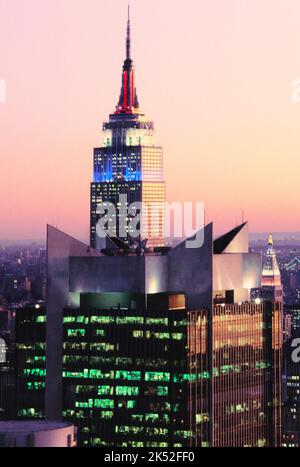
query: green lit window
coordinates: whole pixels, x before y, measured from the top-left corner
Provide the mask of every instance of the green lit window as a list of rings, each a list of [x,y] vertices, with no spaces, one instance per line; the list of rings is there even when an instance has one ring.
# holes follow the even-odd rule
[[[116,426],[115,428],[115,432],[118,433],[130,435],[134,435],[138,434],[143,433],[144,429],[144,427],[130,426]]]
[[[33,369],[24,369],[23,372],[24,376],[30,376],[45,377],[46,373],[46,370],[44,369],[35,368]]]
[[[194,381],[196,379],[196,375],[195,374],[191,374],[185,373],[187,374],[175,374],[173,378],[173,380],[175,383],[179,383],[187,381]]]
[[[131,316],[127,316],[123,317],[117,317],[116,320],[117,324],[138,324],[142,324],[144,323],[144,319],[143,317]]]
[[[39,419],[44,418],[45,415],[44,415],[42,411],[38,411],[34,408],[27,408],[25,409],[19,409],[18,412],[18,416],[28,418],[34,418]]]
[[[85,329],[68,329],[68,331],[67,333],[68,337],[84,337],[85,335],[85,331],[86,333]]]
[[[115,322],[115,318],[112,316],[93,316],[90,318],[90,322],[92,323],[109,324],[113,324]]]
[[[88,370],[82,370],[84,371],[80,372],[63,371],[63,378],[72,378],[77,379],[88,378]]]
[[[71,323],[76,322],[76,318],[72,316],[73,317],[64,317],[63,322],[66,323]]]
[[[176,431],[175,430],[174,435],[181,438],[188,438],[192,437],[193,433],[192,431],[183,430],[181,431]]]
[[[150,436],[167,436],[168,434],[168,429],[164,428],[155,427],[151,428],[146,428],[146,434]]]
[[[76,405],[75,403],[76,408],[92,408],[93,405],[91,404],[90,406],[90,403],[85,401],[76,401]]]
[[[78,394],[84,394],[94,392],[95,388],[95,386],[83,385],[77,385],[75,389],[75,393]]]
[[[113,387],[106,385],[102,386],[98,386],[98,395],[113,395],[114,389]]]
[[[117,370],[116,373],[116,379],[121,379],[128,380],[137,381],[141,380],[141,372],[137,371],[127,371]]]
[[[45,323],[46,321],[46,316],[43,316],[41,315],[36,317],[36,322],[39,323]]]
[[[196,414],[196,423],[199,424],[204,422],[208,422],[209,420],[209,415],[206,413],[202,414]]]
[[[110,399],[95,399],[94,402],[94,407],[99,408],[104,408],[102,409],[110,408],[108,409],[114,408],[114,401]]]
[[[101,337],[105,336],[105,331],[102,329],[96,329],[95,334],[97,336],[101,336]]]
[[[168,387],[166,386],[158,386],[157,389],[157,396],[168,396]]]
[[[132,400],[128,400],[130,401],[127,401],[127,408],[130,409],[134,409],[136,405],[136,401]]]
[[[170,334],[168,333],[162,332],[158,332],[146,331],[145,335],[147,339],[153,338],[161,340],[168,339],[170,338]]]
[[[183,337],[185,337],[183,333],[172,333],[171,335],[172,339],[177,340],[181,340],[185,338]]]
[[[144,418],[145,417],[141,414],[134,414],[130,417],[132,417],[133,421],[143,422]]]
[[[146,372],[145,375],[145,381],[170,381],[170,373],[162,372]]]
[[[76,322],[79,323],[83,323],[88,324],[88,320],[89,322],[88,318],[87,318],[84,316],[77,316],[76,318]]]
[[[101,411],[101,418],[104,419],[112,419],[114,414],[114,412],[112,411]]]
[[[121,409],[134,409],[136,406],[136,401],[134,400],[119,400],[118,403],[118,408]]]
[[[169,447],[168,443],[162,442],[148,442],[147,444],[146,442],[146,447],[157,447],[155,448],[164,447]]]
[[[45,388],[45,382],[37,381],[33,381],[35,382],[27,382],[26,385],[28,390],[33,391],[37,391]]]
[[[139,388],[138,387],[124,386],[117,386],[116,389],[116,395],[121,396],[138,396],[139,392]]]
[[[269,365],[264,361],[259,361],[261,362],[257,362],[256,365],[256,369],[264,369],[268,368]]]
[[[91,344],[90,349],[91,347],[91,350],[102,352],[110,352],[115,350],[115,346],[113,344],[107,343],[98,343],[96,344]]]
[[[157,413],[149,413],[145,415],[145,418],[146,422],[154,422],[159,420],[159,414]]]
[[[114,371],[112,371],[102,372],[101,370],[91,369],[89,372],[89,377],[92,379],[114,379]]]
[[[144,334],[143,331],[141,331],[135,330],[137,331],[133,331],[133,337],[136,338],[143,338]]]
[[[188,320],[184,319],[185,320],[178,321],[174,321],[174,327],[187,326],[188,324]]]
[[[168,326],[168,319],[166,318],[147,318],[146,320],[146,324],[149,325],[163,325]]]

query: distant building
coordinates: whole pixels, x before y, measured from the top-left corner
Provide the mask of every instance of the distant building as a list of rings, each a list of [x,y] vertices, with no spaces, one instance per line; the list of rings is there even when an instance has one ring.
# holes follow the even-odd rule
[[[266,254],[264,255],[263,262],[262,278],[261,287],[262,285],[261,293],[261,297],[263,300],[278,301],[283,302],[283,289],[281,280],[281,276],[276,256],[276,253],[273,247],[273,239],[271,234],[269,237],[268,248]]]
[[[16,421],[8,421],[6,422],[0,422],[0,447],[38,447],[42,448],[51,447],[76,447],[76,431],[73,425],[60,422],[42,422],[30,421],[26,422]]]

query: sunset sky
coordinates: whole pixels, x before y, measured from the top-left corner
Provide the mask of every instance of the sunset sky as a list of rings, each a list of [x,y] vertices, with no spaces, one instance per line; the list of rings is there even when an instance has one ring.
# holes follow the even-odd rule
[[[205,201],[208,220],[215,221],[215,231],[219,233],[240,223],[243,209],[253,231],[300,231],[300,105],[292,102],[292,80],[300,77],[300,1],[293,0],[132,0],[132,53],[136,68],[138,94],[141,107],[155,123],[157,142],[164,146],[165,174],[168,201]],[[0,207],[0,241],[6,239],[44,239],[46,223],[50,223],[81,239],[89,240],[89,192],[92,175],[93,148],[99,145],[101,124],[115,108],[120,92],[121,72],[125,51],[127,0],[0,0],[0,79],[5,79],[7,90],[6,103],[0,103],[0,154],[1,160]]]

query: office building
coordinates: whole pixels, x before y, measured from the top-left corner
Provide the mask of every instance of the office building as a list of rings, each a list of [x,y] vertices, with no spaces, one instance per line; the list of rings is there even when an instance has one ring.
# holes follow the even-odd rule
[[[213,224],[205,226],[203,245],[199,248],[186,248],[186,240],[174,248],[150,249],[135,253],[121,249],[100,253],[52,227],[48,227],[47,365],[46,414],[49,420],[56,420],[63,416],[78,426],[80,445],[136,446],[143,443],[148,446],[279,446],[281,434],[281,391],[282,303],[265,301],[259,304],[250,302],[251,289],[261,286],[262,259],[260,254],[249,253],[248,240],[248,224],[244,223],[213,242]],[[178,310],[172,310],[168,304],[173,296],[181,297],[182,303]],[[181,324],[177,330],[173,320],[178,312]],[[176,352],[178,366],[174,362],[174,348]],[[165,415],[164,425],[159,417]]]

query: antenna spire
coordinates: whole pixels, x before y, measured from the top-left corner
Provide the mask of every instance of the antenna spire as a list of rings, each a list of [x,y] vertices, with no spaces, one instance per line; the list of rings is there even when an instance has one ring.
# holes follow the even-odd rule
[[[128,2],[128,14],[127,31],[126,48],[126,59],[131,59],[131,31],[130,14],[130,2]]]

